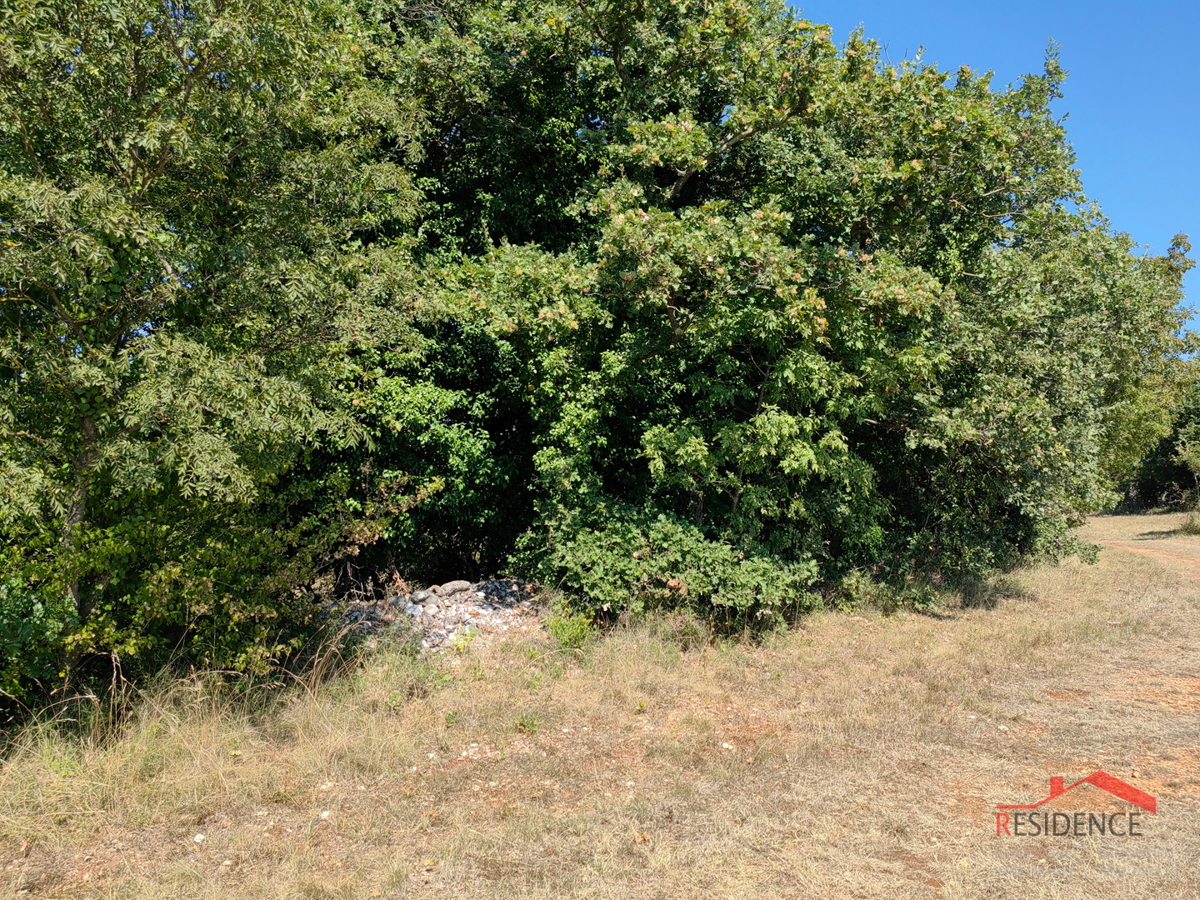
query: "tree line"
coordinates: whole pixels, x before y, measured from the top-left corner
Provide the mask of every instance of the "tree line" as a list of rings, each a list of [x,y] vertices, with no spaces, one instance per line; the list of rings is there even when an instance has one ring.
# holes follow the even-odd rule
[[[984,575],[1032,557],[1076,554],[1081,517],[1111,504],[1154,446],[1169,434],[1188,371],[1181,279],[1192,264],[1182,235],[1162,257],[1144,254],[1084,196],[1062,118],[1051,110],[1066,77],[1052,46],[1043,69],[1004,89],[968,66],[948,73],[918,60],[892,63],[861,33],[838,45],[828,27],[799,18],[778,0],[654,0],[592,3],[533,0],[186,0],[13,0],[0,9],[0,691],[26,704],[115,664],[140,673],[173,663],[261,672],[304,655],[340,597],[380,589],[377,572],[430,580],[514,570],[560,588],[578,608],[601,615],[679,604],[733,625],[769,624],[829,592],[872,583],[921,601],[941,579]]]

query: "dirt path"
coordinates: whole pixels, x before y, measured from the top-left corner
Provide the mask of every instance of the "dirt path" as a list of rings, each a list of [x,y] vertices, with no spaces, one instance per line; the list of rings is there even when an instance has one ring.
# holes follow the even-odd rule
[[[1084,533],[1103,547],[1114,551],[1139,554],[1158,560],[1168,568],[1200,576],[1200,536],[1179,535],[1174,531],[1184,516],[1177,514],[1148,516],[1108,516],[1094,518]]]
[[[1160,546],[1142,544],[1135,541],[1110,541],[1103,541],[1101,546],[1110,549],[1139,554],[1158,560],[1168,566],[1200,576],[1200,553],[1178,546],[1179,542],[1165,542]]]

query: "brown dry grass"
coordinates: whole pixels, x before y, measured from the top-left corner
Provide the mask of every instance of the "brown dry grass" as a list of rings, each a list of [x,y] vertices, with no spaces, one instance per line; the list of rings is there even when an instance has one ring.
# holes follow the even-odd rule
[[[1073,563],[1021,573],[992,608],[950,604],[935,615],[816,615],[800,630],[754,645],[738,641],[697,648],[687,623],[660,621],[617,632],[578,654],[513,643],[428,664],[388,652],[316,691],[296,691],[269,707],[239,701],[200,681],[175,685],[150,697],[119,740],[81,747],[47,732],[31,733],[0,769],[0,890],[26,897],[347,898],[601,898],[992,897],[1015,892],[1062,898],[1107,896],[1196,897],[1200,876],[1200,744],[1197,727],[1200,666],[1200,540],[1169,535],[1179,516],[1097,518],[1088,533],[1111,547],[1096,566]],[[1075,780],[1099,768],[1148,790],[1160,801],[1141,838],[1000,839],[994,834],[994,804],[1038,801],[1053,774]],[[1063,809],[1113,806],[1090,786],[1058,801]]]

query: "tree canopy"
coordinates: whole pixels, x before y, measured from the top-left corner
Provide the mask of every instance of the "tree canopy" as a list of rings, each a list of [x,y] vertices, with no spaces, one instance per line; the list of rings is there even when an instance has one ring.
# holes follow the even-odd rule
[[[852,574],[901,585],[932,574],[984,574],[1033,555],[1076,552],[1072,526],[1115,499],[1114,488],[1166,433],[1186,367],[1181,288],[1190,249],[1182,235],[1164,257],[1140,254],[1083,193],[1062,119],[1051,110],[1066,77],[1051,47],[1044,69],[1005,89],[966,67],[950,74],[916,60],[893,65],[860,33],[838,47],[826,27],[759,0],[648,0],[642,4],[431,0],[417,3],[64,1],[8,4],[0,42],[0,637],[6,691],[14,695],[106,656],[262,667],[299,645],[324,595],[346,591],[374,569],[432,578],[517,567],[598,611],[682,602],[737,622],[770,619]]]

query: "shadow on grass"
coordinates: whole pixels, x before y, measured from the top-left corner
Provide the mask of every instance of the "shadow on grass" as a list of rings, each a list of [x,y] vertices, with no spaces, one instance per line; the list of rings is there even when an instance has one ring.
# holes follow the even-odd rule
[[[914,607],[911,612],[920,616],[938,621],[948,621],[956,619],[958,617],[953,613],[944,612],[936,608],[920,607]]]
[[[1022,587],[1014,580],[1006,576],[995,576],[990,578],[962,578],[953,583],[952,588],[959,598],[959,608],[974,610],[992,610],[998,607],[1001,601],[1012,600],[1028,602],[1036,599],[1036,594]]]
[[[1140,540],[1157,540],[1173,538],[1184,536],[1193,536],[1200,535],[1200,516],[1194,511],[1188,513],[1187,518],[1174,529],[1168,530],[1157,530],[1142,532],[1136,537]]]

